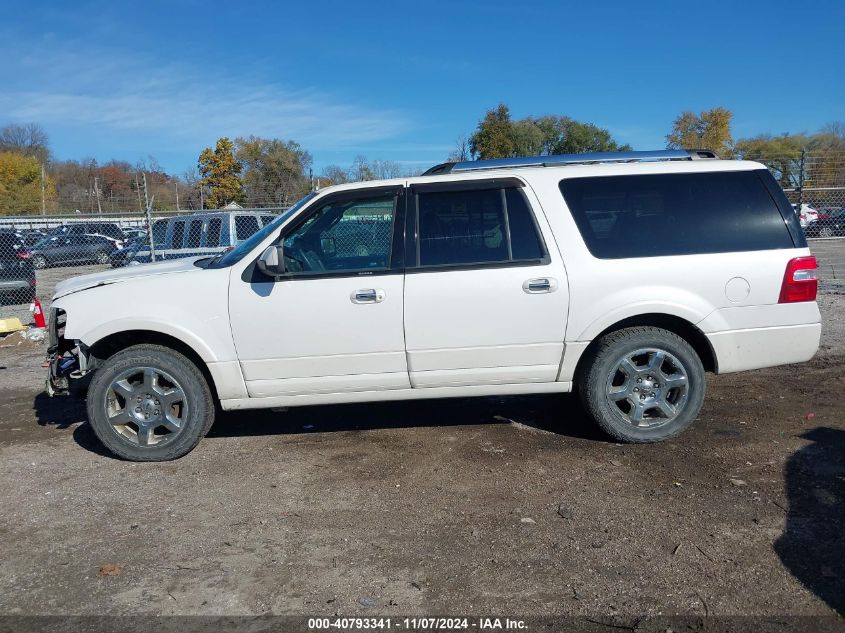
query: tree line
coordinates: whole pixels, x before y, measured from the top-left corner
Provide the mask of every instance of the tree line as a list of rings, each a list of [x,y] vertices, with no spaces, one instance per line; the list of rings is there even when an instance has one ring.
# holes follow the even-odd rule
[[[222,138],[200,152],[196,168],[179,175],[168,174],[153,157],[133,163],[114,159],[100,165],[95,159],[57,160],[52,156],[48,136],[40,124],[11,124],[0,128],[0,215],[66,212],[141,212],[149,202],[155,210],[219,208],[233,201],[247,207],[288,206],[311,189],[334,184],[414,175],[396,162],[356,156],[350,166],[328,165],[317,175],[312,174],[313,156],[296,141],[256,137]],[[831,122],[815,133],[764,134],[734,140],[732,132],[732,112],[722,106],[698,113],[684,111],[675,119],[665,138],[667,148],[712,149],[721,157],[758,160],[768,165],[783,187],[810,186],[842,186],[845,182],[845,122]],[[487,110],[471,134],[460,136],[447,160],[453,161],[571,153],[631,150],[631,146],[616,140],[608,129],[563,115],[543,115],[513,119],[506,103]]]
[[[396,162],[357,156],[348,168],[330,164],[317,178],[312,175],[313,156],[296,141],[251,136],[232,140],[226,137],[218,139],[215,145],[200,151],[196,168],[179,175],[167,173],[152,156],[133,163],[114,159],[102,164],[92,158],[77,160],[57,160],[52,155],[47,134],[39,124],[10,124],[0,128],[0,215],[15,215],[48,213],[142,213],[149,201],[154,210],[195,210],[221,207],[233,201],[246,207],[287,207],[313,187],[360,180],[371,180],[406,175]]]
[[[831,122],[814,134],[801,133],[765,134],[735,140],[731,129],[733,114],[725,107],[716,107],[699,113],[684,110],[674,121],[665,139],[667,149],[707,149],[715,151],[721,158],[733,158],[762,161],[770,168],[784,188],[837,186],[845,186],[845,122]],[[514,120],[506,103],[487,111],[471,135],[459,137],[448,161],[506,158],[521,156],[631,150],[630,146],[614,139],[609,130],[590,123],[580,122],[569,117],[552,115],[532,116]]]

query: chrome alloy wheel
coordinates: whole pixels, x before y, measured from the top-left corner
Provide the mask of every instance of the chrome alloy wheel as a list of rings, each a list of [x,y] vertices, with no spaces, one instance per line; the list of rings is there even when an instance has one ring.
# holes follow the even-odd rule
[[[666,351],[654,348],[645,348],[629,353],[618,361],[607,376],[605,393],[612,411],[633,426],[643,428],[655,428],[669,423],[681,413],[686,405],[689,388],[688,371],[677,358]]]
[[[171,376],[162,370],[150,367],[137,367],[125,371],[114,378],[105,394],[105,407],[108,420],[115,432],[138,446],[158,446],[171,441],[181,433],[188,418],[189,410],[189,402],[181,385]]]

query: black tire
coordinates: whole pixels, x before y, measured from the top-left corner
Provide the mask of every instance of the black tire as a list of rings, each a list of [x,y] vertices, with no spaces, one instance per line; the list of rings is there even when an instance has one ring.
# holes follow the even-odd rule
[[[705,394],[705,372],[700,358],[687,341],[672,332],[656,327],[633,327],[612,332],[601,338],[581,365],[576,376],[576,384],[585,409],[603,431],[617,440],[628,443],[649,443],[662,441],[677,436],[689,427],[699,414]],[[665,418],[657,406],[647,409],[642,423],[650,426],[640,426],[628,419],[638,399],[642,400],[641,409],[661,399],[675,399],[677,413]],[[621,361],[645,349],[650,351],[632,358],[643,365],[632,363],[637,372],[649,372],[649,376],[617,369]],[[655,371],[647,366],[658,361],[658,350],[668,354],[652,384],[651,375]],[[610,389],[628,393],[629,388],[639,393],[630,393],[616,402],[609,394]],[[680,385],[666,391],[667,384]],[[639,389],[644,379],[648,388]],[[664,370],[671,373],[664,381]],[[680,376],[686,375],[685,382]]]
[[[118,456],[131,461],[165,461],[179,458],[191,451],[207,433],[213,423],[215,415],[215,402],[205,376],[194,363],[183,355],[169,348],[157,345],[144,344],[130,347],[108,358],[94,373],[87,395],[87,409],[89,421],[96,435],[105,447]],[[180,430],[171,437],[164,433],[165,439],[143,447],[140,443],[140,431],[137,426],[127,425],[114,426],[109,420],[109,393],[112,389],[112,383],[123,374],[146,367],[173,378],[184,395],[187,408]],[[112,392],[112,404],[117,400],[120,405],[120,399]],[[123,402],[122,410],[129,411],[128,402]],[[167,431],[163,425],[158,430]],[[134,440],[131,436],[134,431],[136,436]]]
[[[47,259],[42,255],[36,255],[32,257],[33,268],[38,269],[43,269],[47,267],[48,263]]]

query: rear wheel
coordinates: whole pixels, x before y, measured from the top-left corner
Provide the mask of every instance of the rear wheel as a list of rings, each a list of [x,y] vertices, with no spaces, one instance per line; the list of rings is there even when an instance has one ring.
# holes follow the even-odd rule
[[[633,327],[613,332],[602,338],[580,369],[577,377],[580,396],[587,411],[604,431],[618,440],[637,443],[656,442],[679,435],[694,421],[702,406],[705,388],[704,368],[698,355],[686,341],[672,332],[654,327]]]
[[[36,255],[32,257],[32,263],[34,268],[39,269],[43,269],[47,267],[47,262],[46,258],[42,255]]]
[[[103,251],[96,253],[96,262],[99,264],[106,264],[110,262],[109,254]]]
[[[192,361],[172,349],[155,345],[136,345],[109,357],[95,373],[88,391],[87,404],[89,420],[96,435],[107,448],[118,456],[135,461],[164,461],[178,458],[190,452],[206,434],[213,423],[215,410],[213,398],[205,377]]]
[[[822,237],[832,237],[834,233],[833,229],[830,227],[823,227],[819,229],[819,236]]]

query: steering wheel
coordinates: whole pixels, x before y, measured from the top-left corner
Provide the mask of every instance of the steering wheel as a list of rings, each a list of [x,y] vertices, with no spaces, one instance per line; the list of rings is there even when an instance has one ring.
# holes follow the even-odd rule
[[[318,255],[313,251],[307,250],[300,245],[298,240],[286,248],[284,254],[284,258],[292,260],[298,264],[301,272],[319,271],[326,270]]]

